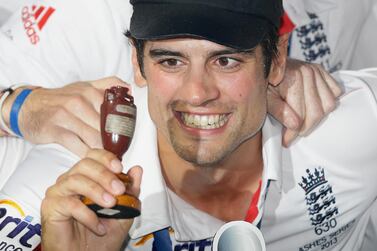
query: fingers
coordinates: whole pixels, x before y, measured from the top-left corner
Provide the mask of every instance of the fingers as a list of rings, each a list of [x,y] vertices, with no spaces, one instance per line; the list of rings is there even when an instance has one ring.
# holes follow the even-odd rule
[[[90,149],[88,145],[83,142],[76,134],[70,131],[63,128],[57,128],[59,129],[55,129],[57,134],[56,137],[55,137],[48,141],[60,144],[71,152],[82,158],[86,155],[89,149]]]
[[[282,142],[283,146],[288,147],[291,143],[298,135],[302,125],[302,120],[299,115],[297,115],[295,111],[273,90],[268,90],[268,108],[269,112],[272,116],[283,124]]]
[[[268,111],[286,127],[283,134],[283,144],[287,145],[291,143],[297,135],[305,136],[309,134],[319,123],[325,116],[335,109],[336,105],[336,98],[340,96],[342,92],[341,89],[334,79],[325,71],[321,65],[307,63],[297,60],[287,60],[287,67],[284,79],[278,87],[269,87],[268,98]]]
[[[96,88],[102,90],[104,90],[113,86],[123,86],[129,88],[131,91],[131,87],[129,84],[117,77],[107,77],[109,78],[99,79],[101,80],[90,81],[89,83]]]
[[[111,193],[112,189],[107,188],[101,184],[97,180],[93,180],[86,176],[81,174],[70,174],[58,180],[55,186],[50,189],[46,195],[47,196],[52,196],[54,197],[79,199],[80,197],[77,195],[88,197],[97,204],[103,207],[108,208],[114,206],[115,202],[115,198]]]
[[[42,210],[43,217],[49,222],[69,222],[74,219],[84,225],[92,231],[100,235],[104,234],[104,227],[93,212],[85,206],[83,202],[80,200],[81,196],[87,197],[100,206],[107,208],[114,206],[116,202],[115,196],[125,193],[125,186],[117,177],[113,170],[119,173],[122,169],[120,161],[116,159],[115,155],[104,150],[97,149],[88,151],[87,157],[80,161],[67,172],[62,175],[57,179],[56,184],[49,188],[46,193],[46,197],[43,203]],[[134,189],[139,189],[141,177],[141,168],[135,168],[129,172],[135,180]]]
[[[317,88],[322,107],[324,114],[328,114],[335,109],[336,105],[336,97],[330,87],[329,83],[327,83],[325,78],[324,77],[324,76],[329,74],[325,72],[324,71],[321,66],[317,66],[319,67],[312,70],[316,72],[314,74],[316,85],[317,83]],[[332,79],[331,75],[328,77]]]
[[[119,195],[125,192],[125,187],[123,183],[119,180],[115,174],[96,161],[88,158],[84,158],[80,163],[80,168],[73,169],[67,173],[67,175],[57,181],[59,182],[64,181],[62,187],[64,191],[71,192],[70,189],[72,189],[80,194],[95,198],[95,201],[99,203],[108,203],[109,195]],[[78,187],[81,183],[86,183],[85,187]],[[94,196],[95,195],[99,195],[102,194],[102,197]],[[105,207],[109,205],[103,205]],[[65,179],[67,180],[65,183]]]
[[[299,130],[294,130],[286,128],[283,128],[283,130],[282,143],[284,147],[288,147],[297,137],[299,134]]]
[[[101,164],[93,160],[87,158],[81,161],[81,168],[74,169],[68,173],[65,177],[61,178],[58,182],[64,181],[64,184],[68,186],[66,187],[62,186],[63,190],[70,192],[69,189],[73,189],[80,194],[84,195],[91,198],[100,205],[104,207],[114,206],[107,203],[113,203],[113,196],[122,194],[125,192],[125,188],[124,184],[120,181],[114,173],[105,168],[105,170]],[[85,187],[77,187],[74,185],[78,185],[82,183],[86,183]],[[66,178],[67,182],[65,182]]]
[[[87,158],[89,158],[95,160],[105,166],[110,170],[111,170],[115,173],[119,173],[121,172],[123,168],[121,163],[119,159],[112,153],[105,150],[99,149],[91,149],[87,154]]]
[[[277,87],[279,88],[274,88],[275,92],[278,92],[287,107],[292,109],[285,108],[286,113],[285,115],[287,121],[289,116],[295,116],[290,118],[293,121],[297,120],[297,115],[299,120],[297,128],[287,127],[293,130],[300,130],[305,117],[305,100],[304,93],[303,76],[301,71],[295,71],[287,69],[286,75],[283,80],[283,82]]]
[[[339,97],[343,92],[343,91],[341,87],[338,83],[328,72],[324,70],[322,66],[318,65],[320,66],[320,71],[325,82],[328,86],[330,89],[332,93],[335,98]]]
[[[71,95],[61,106],[63,108],[72,115],[79,119],[84,123],[88,125],[95,130],[99,131],[100,127],[100,106],[103,101],[103,92],[99,90],[92,88],[83,88],[82,93],[78,94]]]
[[[300,117],[290,106],[287,102],[283,100],[277,92],[273,89],[269,87],[267,94],[268,98],[268,110],[271,115],[276,119],[282,123],[286,128],[293,130],[300,130],[302,121]]]
[[[304,91],[305,107],[305,116],[302,128],[301,127],[300,135],[307,135],[311,129],[313,129],[325,115],[322,105],[321,98],[319,94],[318,90],[321,86],[319,85],[320,79],[318,75],[314,75],[318,72],[309,67],[303,67],[302,71]]]
[[[63,108],[52,110],[52,115],[47,118],[44,125],[40,127],[38,143],[57,143],[63,146],[81,158],[85,156],[89,148],[102,148],[102,143],[101,139],[100,132],[87,124],[83,122],[83,120],[77,117],[73,114]],[[34,135],[32,137],[34,138],[38,135]]]
[[[304,82],[306,114],[304,123],[299,135],[305,136],[309,134],[323,119],[327,115],[335,109],[337,103],[337,99],[342,93],[341,89],[335,80],[331,76],[329,73],[327,73],[321,65],[311,64],[309,69],[308,66],[303,72],[303,80]]]
[[[49,224],[42,224],[45,226],[55,222],[60,222],[68,220],[72,218],[78,222],[82,224],[98,235],[102,235],[106,234],[106,229],[100,221],[96,214],[85,205],[82,202],[78,197],[60,196],[51,196],[50,193],[54,193],[48,190],[46,194],[46,198],[43,200],[41,210],[42,218],[43,216],[42,222],[49,222]]]
[[[121,167],[114,168],[114,163],[118,161],[114,155],[104,150],[96,149],[98,150],[89,150],[88,155],[92,156],[83,159],[67,172],[58,178],[55,186],[49,190],[49,195],[62,196],[82,195],[90,198],[97,203],[105,207],[113,206],[115,202],[114,196],[124,193],[125,189],[124,184],[120,181],[112,170],[113,169],[121,170]],[[115,165],[121,165],[119,162]]]
[[[25,102],[20,113],[20,128],[26,139],[33,143],[56,143],[61,144],[79,156],[84,156],[88,148],[98,148],[102,147],[101,137],[99,132],[100,128],[100,106],[103,101],[104,89],[108,88],[115,85],[128,86],[125,82],[116,77],[111,77],[90,82],[80,82],[67,85],[61,88],[53,88],[51,89],[41,88],[34,90]],[[62,132],[68,138],[64,140],[61,134],[62,128],[69,132]]]

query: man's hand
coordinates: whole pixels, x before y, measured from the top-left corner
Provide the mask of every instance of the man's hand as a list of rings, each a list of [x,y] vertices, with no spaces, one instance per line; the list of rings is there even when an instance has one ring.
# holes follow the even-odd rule
[[[25,139],[37,144],[50,143],[58,143],[80,157],[84,157],[89,148],[102,148],[100,132],[100,118],[99,114],[105,88],[118,85],[127,86],[127,84],[118,78],[111,77],[95,81],[87,82],[80,82],[68,85],[61,88],[48,89],[44,88],[35,89],[27,98],[20,111],[19,124],[20,129]],[[4,107],[5,113],[4,118],[9,119],[9,111],[14,99],[8,99]]]
[[[66,173],[60,176],[55,184],[47,190],[45,199],[43,200],[41,208],[42,220],[42,250],[46,251],[73,250],[91,250],[104,251],[119,250],[128,233],[133,221],[131,220],[99,219],[94,212],[84,205],[80,198],[82,196],[86,196],[99,205],[109,208],[115,205],[116,200],[114,196],[122,194],[127,188],[127,193],[139,196],[142,171],[141,167],[134,167],[127,173],[133,180],[132,186],[126,188],[115,174],[121,172],[122,168],[120,161],[112,153],[98,149],[89,151],[87,157],[80,161]]]
[[[335,109],[336,105],[336,99],[340,96],[342,92],[336,81],[325,71],[321,65],[308,63],[301,61],[292,59],[288,59],[286,69],[285,76],[282,82],[277,87],[269,86],[268,93],[268,109],[269,113],[282,123],[285,127],[283,135],[283,145],[288,146],[298,135],[303,136],[307,135],[326,115]]]

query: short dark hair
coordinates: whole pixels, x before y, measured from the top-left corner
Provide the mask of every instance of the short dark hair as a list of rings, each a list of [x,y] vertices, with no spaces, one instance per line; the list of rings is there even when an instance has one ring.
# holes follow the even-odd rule
[[[262,49],[264,60],[264,74],[266,78],[267,78],[271,68],[272,62],[278,55],[278,38],[279,40],[278,30],[272,26],[266,34],[264,38],[260,43]],[[131,32],[128,29],[125,33],[125,36],[129,39],[131,43],[136,49],[138,65],[139,65],[142,76],[145,78],[144,65],[144,52],[145,44],[146,40],[138,39],[132,36]]]
[[[130,41],[132,45],[133,46],[135,47],[137,56],[137,60],[141,73],[141,74],[145,79],[144,64],[143,58],[144,56],[144,52],[145,42],[147,41],[140,39],[136,39],[136,38],[132,36],[131,32],[128,29],[124,34]]]

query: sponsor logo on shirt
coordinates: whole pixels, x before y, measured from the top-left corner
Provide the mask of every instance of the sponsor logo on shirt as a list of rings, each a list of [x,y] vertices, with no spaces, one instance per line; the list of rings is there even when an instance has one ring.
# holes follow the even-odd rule
[[[9,251],[16,251],[31,250],[35,249],[40,242],[41,232],[41,225],[34,222],[34,217],[29,215],[25,214],[24,210],[15,202],[11,200],[0,200],[0,250]]]
[[[211,250],[212,244],[212,240],[206,239],[208,240],[203,240],[190,242],[186,242],[177,244],[174,245],[174,251],[187,251],[185,250],[192,251],[202,251]]]
[[[55,9],[51,7],[39,6],[38,7],[34,5],[32,6],[26,6],[22,8],[22,14],[21,12],[22,21],[24,28],[29,39],[31,43],[31,44],[36,45],[40,40],[39,32],[44,28],[47,22],[51,16],[55,11]]]
[[[130,250],[146,250],[145,246],[146,247],[150,246],[152,251],[167,251],[165,250],[174,251],[210,251],[212,246],[212,239],[207,239],[195,241],[179,242],[174,239],[174,230],[171,228],[158,231],[159,232],[165,231],[165,234],[160,235],[156,236],[155,233],[149,234],[135,241],[130,248]]]

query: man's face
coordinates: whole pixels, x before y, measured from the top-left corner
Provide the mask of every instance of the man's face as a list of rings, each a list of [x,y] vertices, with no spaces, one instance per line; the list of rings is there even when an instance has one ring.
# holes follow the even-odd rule
[[[259,132],[266,115],[266,102],[267,80],[264,75],[263,58],[260,46],[248,53],[242,52],[205,40],[186,38],[155,41],[148,41],[145,46],[144,55],[144,67],[148,88],[149,113],[158,130],[159,140],[173,148],[180,157],[198,166],[210,166],[220,163],[236,150],[246,140],[250,139]]]

